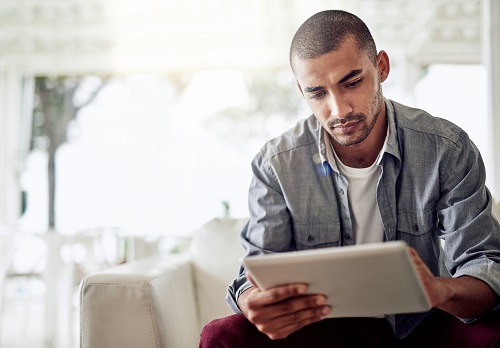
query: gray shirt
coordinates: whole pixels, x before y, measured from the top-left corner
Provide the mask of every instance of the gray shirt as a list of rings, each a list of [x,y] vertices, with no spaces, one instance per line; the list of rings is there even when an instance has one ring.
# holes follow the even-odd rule
[[[377,189],[376,197],[384,226],[384,241],[402,240],[415,249],[434,275],[458,277],[468,275],[485,281],[500,296],[500,227],[492,212],[492,197],[485,185],[485,169],[480,153],[464,131],[449,121],[434,117],[423,111],[386,100],[389,134],[382,159],[379,164],[382,173]],[[323,139],[325,135],[318,121],[311,115],[277,138],[268,142],[252,161],[253,177],[249,193],[250,219],[240,235],[247,255],[350,245],[354,244],[350,207],[347,198],[347,180],[338,171],[335,164],[328,161],[328,147]],[[406,337],[428,313],[386,316],[398,338]],[[230,285],[226,300],[236,313],[241,313],[237,305],[238,296],[250,286],[245,276],[245,270],[241,267],[239,277]],[[444,251],[440,246],[440,239],[445,240]]]

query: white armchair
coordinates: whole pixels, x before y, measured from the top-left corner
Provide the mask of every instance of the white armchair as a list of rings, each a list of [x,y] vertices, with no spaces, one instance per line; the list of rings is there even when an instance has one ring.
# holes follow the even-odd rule
[[[240,232],[247,220],[215,219],[194,232],[189,251],[183,254],[165,256],[127,264],[87,276],[82,282],[80,288],[81,310],[81,321],[80,344],[81,348],[184,348],[197,347],[202,327],[211,320],[232,313],[224,300],[227,287],[237,274],[240,257],[244,254],[239,239]],[[493,206],[494,214],[500,218],[500,203]]]
[[[247,219],[214,219],[194,232],[189,251],[182,254],[163,256],[122,265],[102,272],[91,274],[84,278],[80,287],[80,347],[85,348],[177,348],[197,347],[202,327],[211,320],[228,315],[232,313],[224,300],[227,287],[238,273],[239,259],[244,253],[238,237]]]

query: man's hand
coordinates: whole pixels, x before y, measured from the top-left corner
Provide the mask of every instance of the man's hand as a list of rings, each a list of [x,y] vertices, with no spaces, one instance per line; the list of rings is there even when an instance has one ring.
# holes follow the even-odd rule
[[[414,264],[423,286],[426,292],[432,307],[439,307],[448,301],[451,296],[451,292],[452,290],[447,284],[440,281],[441,278],[438,278],[433,275],[425,264],[421,259],[415,249],[408,247]]]
[[[323,295],[307,295],[307,285],[303,284],[289,284],[262,291],[255,286],[242,293],[238,300],[238,304],[240,309],[248,320],[256,326],[258,330],[262,332],[272,339],[280,339],[285,337],[307,325],[324,319],[331,311],[330,307],[326,303],[326,297]],[[251,276],[246,275],[251,281]]]
[[[472,318],[477,317],[490,309],[497,303],[498,299],[496,295],[488,284],[481,280],[470,276],[464,276],[457,278],[443,278],[434,276],[413,248],[409,248],[414,263],[420,278],[430,301],[431,305],[460,318]]]

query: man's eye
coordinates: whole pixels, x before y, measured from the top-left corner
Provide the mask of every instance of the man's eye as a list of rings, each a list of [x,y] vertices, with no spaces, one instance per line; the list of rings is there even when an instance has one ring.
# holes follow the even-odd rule
[[[325,96],[326,94],[326,92],[325,91],[321,91],[310,95],[309,99],[319,99]]]
[[[357,80],[347,83],[346,86],[348,88],[352,88],[358,86],[356,85],[362,81],[362,79],[357,79]]]

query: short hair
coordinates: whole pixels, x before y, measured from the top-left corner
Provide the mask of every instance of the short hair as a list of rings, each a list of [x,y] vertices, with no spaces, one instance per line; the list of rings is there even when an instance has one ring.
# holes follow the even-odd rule
[[[315,14],[305,21],[299,28],[292,39],[289,56],[291,68],[295,73],[294,64],[294,57],[302,60],[315,59],[322,55],[338,50],[347,38],[351,37],[355,39],[360,49],[364,50],[374,65],[376,65],[377,49],[373,38],[366,24],[358,17],[348,12],[340,10],[327,10]]]

